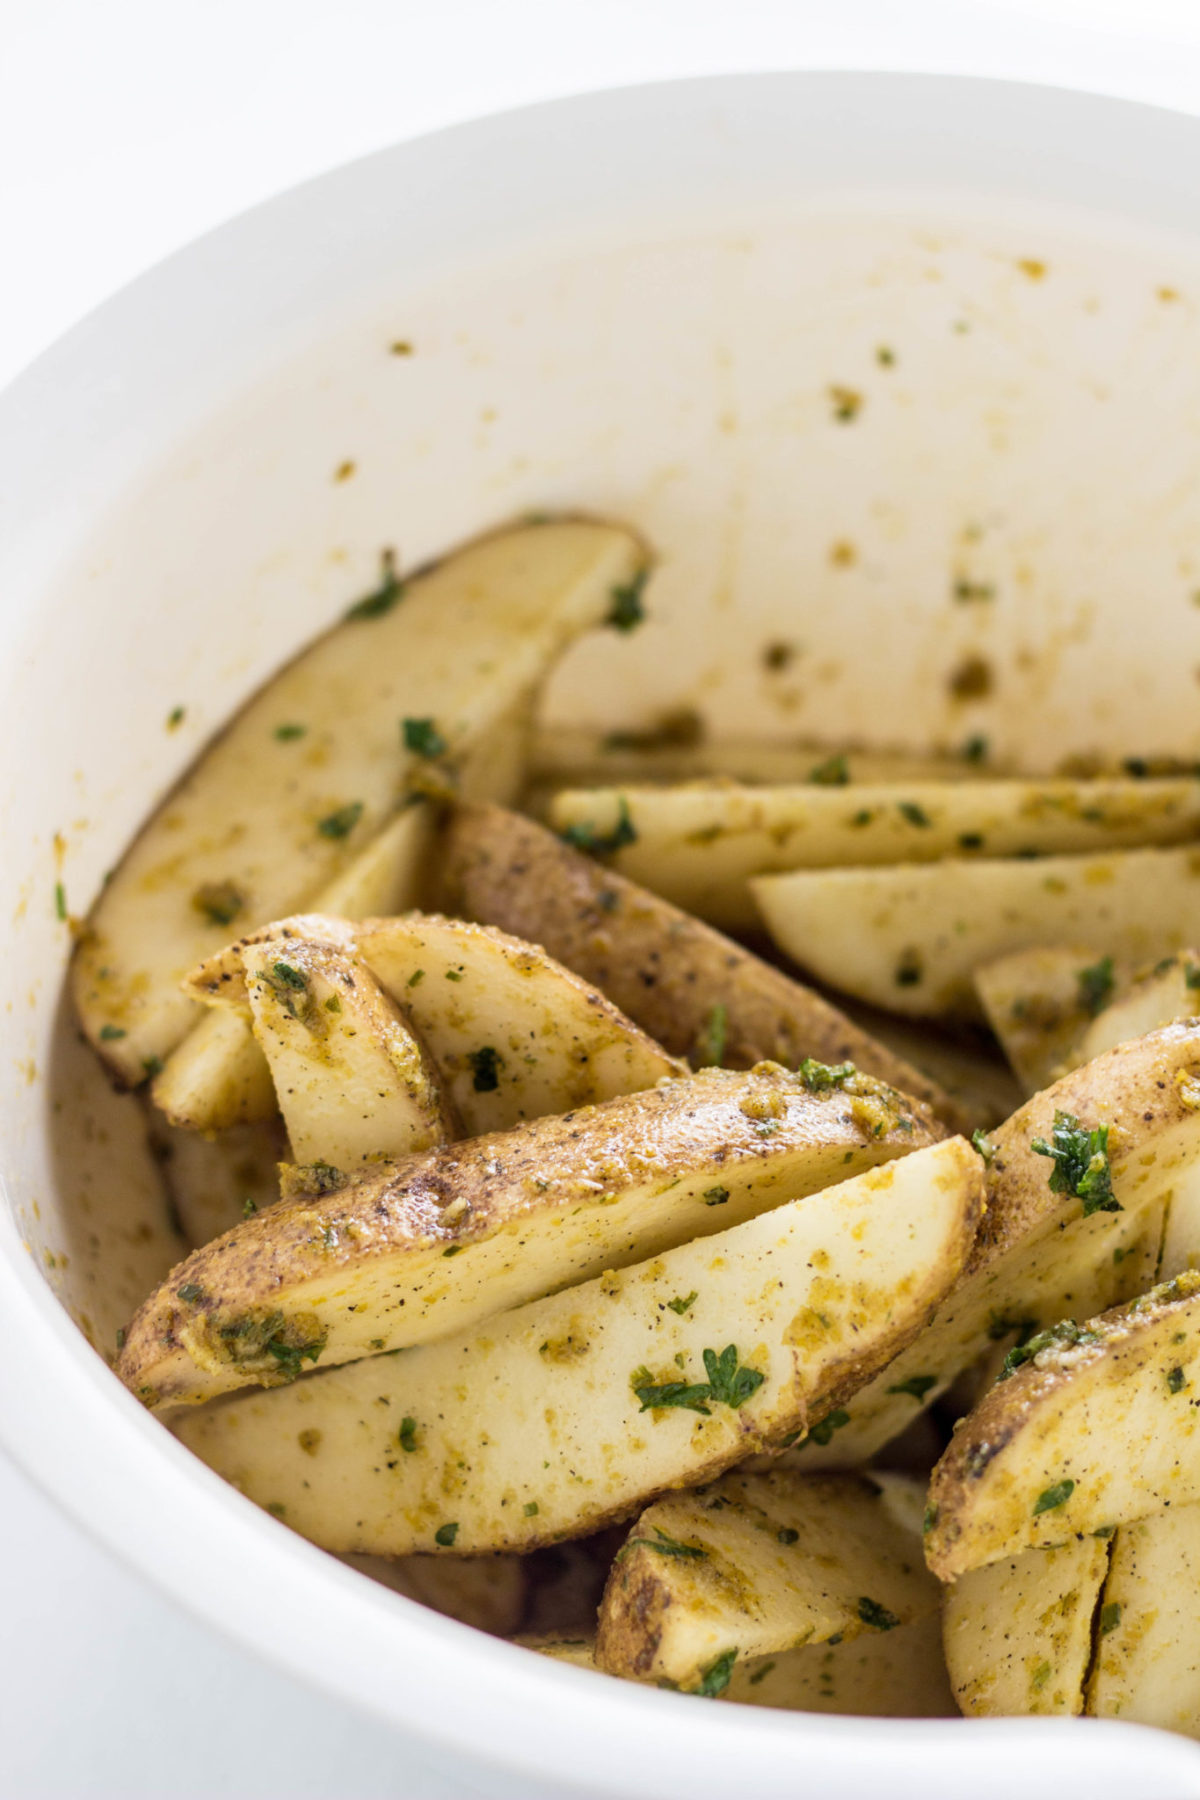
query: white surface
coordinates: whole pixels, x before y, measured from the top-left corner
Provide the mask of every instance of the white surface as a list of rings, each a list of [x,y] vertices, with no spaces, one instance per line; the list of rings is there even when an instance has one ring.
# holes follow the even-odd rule
[[[839,4],[823,7],[575,0],[443,1],[438,8],[359,3],[338,8],[256,2],[163,8],[121,0],[102,8],[48,1],[7,21],[0,79],[0,236],[10,277],[0,288],[0,379],[7,377],[81,312],[167,251],[234,211],[323,167],[438,123],[557,92],[731,67],[852,66],[951,69],[1055,81],[1200,109],[1200,19],[1181,0],[1010,6]],[[0,1555],[0,1692],[4,1695],[0,1790],[18,1800],[33,1796],[339,1794],[348,1800],[466,1793],[393,1735],[251,1663],[156,1598],[86,1542],[18,1474],[0,1470],[0,1514],[7,1526]],[[1156,40],[1128,36],[1135,15]]]

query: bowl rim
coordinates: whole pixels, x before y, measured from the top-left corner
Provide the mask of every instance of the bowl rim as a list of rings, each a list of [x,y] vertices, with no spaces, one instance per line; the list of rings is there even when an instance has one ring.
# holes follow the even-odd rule
[[[66,1315],[21,1242],[10,1208],[0,1208],[0,1445],[91,1536],[197,1617],[265,1660],[492,1775],[613,1794],[720,1794],[749,1781],[763,1797],[795,1792],[794,1758],[833,1795],[859,1793],[874,1779],[889,1781],[893,1794],[929,1794],[932,1762],[946,1793],[970,1780],[975,1795],[1010,1793],[1014,1770],[1036,1765],[1043,1785],[1087,1777],[1096,1796],[1126,1791],[1134,1773],[1171,1793],[1200,1793],[1200,1746],[1145,1728],[1091,1720],[1083,1733],[1070,1720],[894,1721],[718,1707],[553,1665],[384,1590],[281,1527],[191,1457],[125,1390]],[[434,184],[443,196],[468,173],[488,170],[510,191],[537,177],[568,140],[575,164],[631,131],[686,171],[710,152],[714,119],[767,143],[790,107],[847,138],[875,113],[902,139],[919,118],[927,147],[969,141],[994,159],[1007,148],[1030,183],[1037,160],[1072,144],[1061,170],[1070,196],[1094,195],[1099,161],[1120,215],[1140,224],[1166,186],[1174,226],[1200,234],[1200,205],[1167,178],[1200,148],[1200,120],[1168,109],[1035,84],[956,76],[807,71],[704,77],[595,92],[498,113],[387,147],[264,201],[174,253],[100,305],[0,393],[0,623],[20,622],[51,565],[53,525],[44,505],[49,457],[85,468],[131,395],[138,418],[102,483],[92,467],[83,507],[98,511],[145,455],[150,420],[179,399],[154,397],[154,355],[139,377],[129,354],[147,322],[177,306],[182,293],[225,293],[225,277],[256,247],[330,259],[329,243],[364,217],[355,195]],[[271,323],[285,355],[312,329],[313,285],[288,298],[280,269],[247,306],[231,290],[201,357],[188,404],[201,404],[204,381],[229,381]],[[901,169],[886,169],[882,186],[902,191]],[[222,361],[218,332],[232,327],[232,348]],[[80,392],[95,402],[77,426]],[[1117,182],[1123,158],[1133,167],[1129,181]],[[997,167],[1001,189],[1022,191]],[[36,1390],[21,1372],[37,1365]],[[310,248],[296,251],[301,226]]]

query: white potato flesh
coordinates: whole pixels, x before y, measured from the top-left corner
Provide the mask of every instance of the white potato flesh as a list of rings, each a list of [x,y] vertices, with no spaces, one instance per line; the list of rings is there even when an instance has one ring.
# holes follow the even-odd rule
[[[1008,952],[1064,942],[1090,945],[1094,960],[1107,954],[1132,967],[1155,961],[1192,941],[1200,898],[1200,854],[1193,848],[1116,851],[1102,855],[977,862],[949,861],[937,865],[815,871],[758,877],[751,884],[771,938],[797,963],[824,982],[874,1004],[917,1016],[976,1016],[978,1009],[971,978],[975,968]]]
[[[751,1072],[708,1071],[593,1107],[415,1156],[324,1193],[320,1170],[309,1170],[309,1187],[185,1260],[142,1306],[129,1327],[120,1365],[121,1378],[148,1404],[195,1403],[236,1387],[285,1380],[300,1373],[300,1357],[325,1366],[455,1333],[498,1311],[713,1232],[931,1142],[931,1131],[910,1115],[902,1097],[863,1077],[814,1095],[799,1075],[766,1064]]]
[[[968,1716],[1080,1715],[1084,1712],[1085,1688],[1092,1655],[1093,1623],[1109,1564],[1109,1540],[1084,1537],[1053,1548],[1031,1550],[966,1573],[945,1590],[943,1614],[944,1650],[953,1693],[961,1711]]]
[[[287,1135],[280,1120],[274,1117],[260,1124],[235,1126],[224,1132],[210,1135],[171,1127],[152,1117],[151,1128],[154,1151],[161,1161],[165,1183],[181,1229],[190,1247],[195,1249],[276,1202],[279,1196],[278,1164],[288,1155]]]
[[[1169,1510],[1120,1526],[1115,1535],[1098,1620],[1097,1654],[1088,1685],[1087,1708],[1089,1714],[1160,1727],[1200,1738],[1200,1621],[1196,1603],[1200,1585],[1200,1504],[1172,1505]]]
[[[1089,1320],[1075,1341],[1052,1343],[995,1387],[962,1422],[930,1481],[932,1524],[926,1545],[927,1561],[941,1580],[952,1580],[989,1562],[1200,1500],[1200,1274],[1188,1272],[1122,1308]]]
[[[247,946],[243,955],[254,1033],[268,1061],[296,1163],[331,1165],[342,1177],[357,1175],[366,1164],[392,1160],[447,1142],[452,1115],[446,1109],[438,1076],[398,1008],[359,959],[338,948],[308,940],[279,938]]]
[[[755,1473],[732,1472],[702,1491],[660,1498],[636,1520],[611,1572],[600,1608],[595,1660],[607,1672],[695,1689],[715,1665],[732,1656],[742,1659],[867,1632],[890,1631],[938,1608],[941,1589],[924,1567],[921,1528],[924,1486],[901,1476],[805,1475],[777,1470]],[[890,1491],[900,1486],[914,1490],[907,1507],[889,1505]]]
[[[591,1531],[667,1489],[711,1479],[746,1454],[803,1427],[809,1411],[854,1386],[915,1333],[960,1267],[976,1229],[983,1194],[977,1159],[961,1139],[945,1141],[725,1232],[520,1308],[458,1337],[330,1371],[268,1393],[239,1395],[181,1417],[176,1432],[204,1461],[300,1532],[328,1548],[401,1554],[440,1547],[465,1552],[526,1547]],[[316,1454],[300,1449],[300,1434],[316,1432]]]
[[[1048,1086],[1070,1067],[1091,1060],[1091,1056],[1074,1054],[1089,1017],[1085,996],[1087,980],[1102,982],[1108,968],[1084,946],[1043,946],[1011,953],[977,967],[972,976],[982,1009],[1027,1097]]]
[[[369,616],[350,616],[287,664],[240,712],[163,802],[105,886],[90,916],[73,965],[73,993],[85,1032],[121,1078],[137,1083],[176,1047],[196,1019],[194,1005],[179,989],[180,980],[227,932],[232,919],[245,927],[298,910],[326,887],[386,824],[415,781],[444,775],[492,730],[580,632],[605,621],[614,589],[643,568],[646,554],[630,532],[600,523],[567,521],[513,528],[476,541],[390,592],[393,603]]]
[[[1084,1063],[1117,1044],[1136,1038],[1173,1021],[1200,1016],[1200,952],[1189,948],[1132,982],[1086,1026],[1073,1050],[1073,1062]]]
[[[893,785],[785,785],[754,787],[727,780],[662,787],[633,786],[565,789],[550,803],[549,818],[555,829],[573,838],[607,838],[625,819],[634,839],[614,852],[613,864],[622,874],[725,930],[753,929],[760,919],[748,885],[753,877],[786,871],[937,862],[947,858],[988,858],[1101,851],[1186,841],[1200,833],[1200,785],[1194,780],[1108,780],[921,782]]]
[[[432,1055],[467,1135],[477,1135],[651,1087],[661,1080],[686,1073],[686,1065],[672,1057],[597,991],[538,948],[493,928],[416,913],[405,918],[367,921],[357,936],[359,956],[411,1018]]]

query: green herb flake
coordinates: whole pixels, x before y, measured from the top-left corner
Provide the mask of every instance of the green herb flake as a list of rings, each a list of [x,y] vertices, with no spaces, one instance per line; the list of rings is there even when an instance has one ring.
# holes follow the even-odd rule
[[[668,1558],[687,1560],[706,1559],[708,1554],[704,1548],[676,1540],[656,1525],[653,1538],[631,1536],[618,1552],[616,1560],[621,1561],[637,1547],[642,1547]]]
[[[915,1375],[897,1384],[887,1387],[887,1394],[905,1395],[910,1396],[920,1403],[937,1383],[937,1375]]]
[[[757,1685],[769,1675],[776,1668],[775,1660],[770,1660],[760,1666],[748,1677],[749,1685]]]
[[[171,731],[175,730],[183,723],[186,713],[185,707],[181,705],[176,705],[167,716],[166,725],[167,730]]]
[[[929,1535],[936,1525],[938,1517],[938,1509],[936,1505],[931,1503],[925,1507],[922,1525],[923,1535]]]
[[[982,1129],[976,1129],[971,1135],[971,1143],[986,1164],[990,1164],[994,1159],[996,1152],[994,1145]]]
[[[118,1328],[116,1334],[116,1348],[119,1354],[124,1348],[126,1339],[126,1328]]]
[[[362,801],[354,801],[344,805],[318,822],[317,829],[321,836],[334,840],[340,840],[349,836],[361,818],[364,809]]]
[[[959,835],[958,842],[961,849],[970,851],[983,849],[985,841],[984,836],[977,832],[964,832]]]
[[[998,1383],[1007,1380],[1023,1365],[1032,1360],[1041,1352],[1058,1347],[1066,1348],[1099,1342],[1098,1334],[1068,1318],[1027,1338],[1008,1352],[997,1380]]]
[[[308,978],[292,964],[279,960],[272,965],[271,974],[272,985],[276,985],[282,990],[306,991],[308,987]]]
[[[984,735],[971,735],[964,743],[961,754],[964,760],[972,764],[979,764],[986,761],[989,751],[989,740]]]
[[[585,821],[567,826],[561,834],[563,840],[576,849],[595,855],[610,854],[637,841],[638,834],[632,820],[626,798],[622,794],[618,801],[618,821],[609,833],[600,833],[595,826]]]
[[[715,1186],[704,1191],[701,1196],[706,1206],[716,1206],[726,1204],[730,1197],[730,1190],[722,1186]]]
[[[848,759],[844,753],[839,753],[814,766],[810,771],[807,778],[809,783],[824,786],[840,786],[850,784],[851,777]]]
[[[732,1671],[738,1655],[738,1648],[733,1648],[716,1659],[703,1670],[700,1683],[693,1691],[699,1697],[715,1698],[724,1693],[730,1682]]]
[[[711,1349],[705,1349],[702,1353],[714,1400],[738,1410],[763,1384],[766,1377],[759,1371],[739,1365],[737,1348],[729,1343],[719,1355]]]
[[[301,1166],[296,1170],[300,1184],[306,1192],[324,1195],[340,1190],[346,1183],[347,1177],[342,1171],[326,1161],[319,1160],[311,1164]]]
[[[402,722],[401,729],[404,746],[410,752],[423,758],[432,759],[442,756],[447,752],[448,744],[437,728],[432,718],[405,717]]]
[[[1110,1539],[1114,1536],[1116,1527],[1110,1524],[1099,1527],[1089,1535],[1095,1539],[1105,1540]]]
[[[897,986],[908,987],[917,985],[923,980],[924,968],[921,957],[915,949],[909,949],[903,952],[895,970],[894,979]]]
[[[457,983],[462,982],[465,978],[465,971],[462,966],[445,970],[445,979]]]
[[[410,989],[417,986],[424,979],[425,971],[422,969],[417,969],[408,979],[405,984],[406,988]]]
[[[1047,1661],[1043,1661],[1035,1669],[1031,1677],[1031,1685],[1035,1691],[1040,1691],[1049,1680],[1052,1674],[1052,1665]]]
[[[414,1453],[417,1448],[417,1422],[412,1416],[406,1416],[402,1419],[398,1434],[398,1441],[401,1450],[406,1453]]]
[[[852,1061],[836,1065],[826,1065],[811,1057],[806,1057],[800,1064],[797,1072],[806,1090],[813,1095],[843,1088],[846,1081],[857,1073],[856,1066]]]
[[[307,725],[297,722],[284,722],[274,728],[273,735],[278,742],[288,742],[295,741],[305,736],[308,730]]]
[[[268,1340],[263,1349],[278,1363],[282,1375],[289,1381],[294,1380],[301,1374],[303,1362],[307,1361],[315,1363],[324,1349],[325,1339],[314,1340],[298,1344],[292,1344],[277,1336]]]
[[[1185,1375],[1182,1367],[1176,1366],[1169,1371],[1166,1378],[1167,1390],[1173,1395],[1179,1393],[1185,1384]]]
[[[889,346],[879,345],[875,353],[875,360],[879,366],[887,368],[893,367],[896,362],[896,354]]]
[[[868,1627],[881,1631],[886,1631],[896,1628],[900,1623],[899,1618],[880,1603],[868,1597],[860,1597],[857,1609],[859,1619]]]
[[[499,1084],[499,1069],[502,1059],[496,1049],[491,1046],[484,1046],[478,1050],[465,1053],[473,1073],[473,1090],[478,1093],[497,1091]]]
[[[646,619],[642,596],[649,576],[649,569],[641,569],[628,583],[615,586],[611,589],[611,604],[606,623],[624,635],[631,632]]]
[[[218,882],[206,882],[197,887],[191,898],[192,909],[203,917],[212,925],[227,926],[233,922],[241,912],[245,903],[245,897],[241,891],[232,881],[226,880]]]
[[[1107,1635],[1119,1626],[1122,1614],[1122,1607],[1120,1603],[1114,1602],[1108,1602],[1101,1607],[1099,1626],[1101,1636]]]
[[[450,1246],[443,1250],[442,1255],[445,1259],[451,1258],[460,1253],[463,1246],[458,1244]]]
[[[434,1542],[444,1548],[450,1548],[455,1542],[459,1528],[458,1522],[450,1522],[439,1527],[434,1535]]]
[[[717,1002],[709,1010],[702,1033],[697,1045],[697,1066],[722,1066],[727,1045],[728,1025],[728,1011],[725,1003]]]
[[[200,1300],[203,1296],[203,1290],[201,1286],[195,1283],[189,1282],[182,1285],[176,1290],[179,1298],[190,1304]]]
[[[899,801],[897,805],[898,810],[904,820],[915,827],[926,828],[931,827],[932,822],[925,810],[917,803],[910,801]]]
[[[1075,1482],[1069,1478],[1065,1478],[1043,1490],[1036,1499],[1032,1511],[1032,1516],[1036,1517],[1046,1512],[1056,1510],[1062,1506],[1069,1500],[1075,1489]]]
[[[1113,1194],[1108,1153],[1108,1124],[1088,1130],[1070,1113],[1055,1111],[1051,1143],[1039,1138],[1031,1139],[1031,1148],[1035,1153],[1052,1159],[1054,1165],[1049,1178],[1050,1191],[1058,1193],[1068,1193],[1082,1199],[1084,1218],[1098,1211],[1115,1212],[1124,1210]]]
[[[776,1535],[777,1540],[781,1545],[788,1546],[795,1544],[799,1539],[800,1533],[796,1528],[788,1527],[782,1527],[777,1530]]]
[[[809,1428],[805,1442],[813,1442],[823,1447],[829,1444],[835,1432],[850,1423],[850,1413],[844,1409],[838,1408],[828,1413],[825,1417]]]
[[[1192,991],[1200,989],[1200,965],[1189,961],[1184,965],[1184,974],[1185,986]]]
[[[282,1519],[286,1516],[286,1508],[284,1504],[274,1500],[273,1502],[267,1503],[266,1510],[275,1517]]]
[[[711,1410],[707,1403],[712,1397],[710,1384],[706,1383],[669,1382],[661,1384],[645,1383],[634,1386],[634,1392],[639,1401],[641,1412],[673,1408],[695,1411],[705,1416],[711,1416]],[[643,1369],[634,1374],[644,1374]]]
[[[1110,954],[1097,962],[1078,971],[1077,978],[1081,1006],[1093,1017],[1097,1016],[1109,1003],[1112,998],[1115,983],[1113,958]]]
[[[539,1512],[539,1504],[535,1501],[523,1504],[523,1515],[527,1518],[537,1516]]]
[[[994,585],[990,583],[971,580],[961,576],[954,581],[952,590],[955,601],[961,604],[968,604],[976,602],[989,602],[994,600],[996,591]]]
[[[377,619],[388,613],[403,595],[404,587],[396,572],[394,551],[385,548],[381,554],[380,582],[377,588],[350,606],[344,616],[346,621],[354,622]]]
[[[668,1308],[681,1317],[688,1312],[698,1296],[698,1291],[694,1290],[685,1297],[678,1296],[667,1302]]]
[[[60,881],[55,883],[54,894],[55,914],[59,921],[64,922],[68,921],[68,911],[64,884]]]
[[[106,1022],[100,1029],[99,1035],[100,1041],[117,1041],[126,1037],[127,1033],[125,1029]]]
[[[864,827],[870,824],[874,816],[873,810],[864,808],[857,811],[851,818],[849,822],[852,827]]]
[[[164,1065],[161,1058],[156,1055],[151,1055],[142,1059],[143,1074],[146,1079],[153,1080],[162,1072]]]

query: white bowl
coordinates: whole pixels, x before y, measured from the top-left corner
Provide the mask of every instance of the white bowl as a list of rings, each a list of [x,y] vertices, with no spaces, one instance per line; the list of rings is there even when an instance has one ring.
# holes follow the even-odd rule
[[[172,259],[86,320],[0,398],[0,759],[5,781],[0,913],[12,921],[0,1034],[0,1405],[5,1443],[67,1510],[176,1599],[266,1658],[456,1754],[497,1792],[650,1796],[921,1794],[1200,1792],[1200,1749],[1118,1724],[862,1721],[706,1705],[557,1667],[397,1599],[294,1537],[193,1461],[121,1388],[74,1321],[103,1343],[155,1272],[157,1203],[129,1133],[132,1102],[99,1093],[60,1004],[69,930],[56,918],[55,883],[78,913],[153,801],[246,692],[368,583],[385,542],[411,563],[528,506],[580,505],[636,520],[664,553],[651,626],[575,653],[553,685],[557,713],[615,723],[695,693],[726,726],[924,744],[978,733],[1030,765],[1088,749],[1200,751],[1200,481],[1200,122],[1126,104],[1003,84],[905,77],[810,75],[717,80],[602,95],[500,117],[388,151],[271,202]],[[787,670],[767,672],[758,653],[780,638],[797,649]],[[952,679],[972,658],[990,691],[963,699]],[[955,602],[957,580],[994,588],[994,600]],[[105,1170],[126,1158],[120,1202],[104,1192]]]

